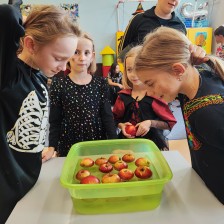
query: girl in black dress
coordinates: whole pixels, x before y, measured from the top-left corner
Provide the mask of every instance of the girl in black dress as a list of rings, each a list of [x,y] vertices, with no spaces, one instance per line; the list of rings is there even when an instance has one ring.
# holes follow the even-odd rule
[[[114,106],[113,111],[114,117],[116,121],[118,126],[121,130],[120,137],[123,138],[129,138],[140,137],[149,139],[155,142],[156,145],[162,150],[167,150],[168,146],[163,135],[163,130],[167,129],[171,130],[174,125],[175,125],[176,121],[174,117],[167,104],[159,99],[153,97],[146,94],[146,87],[139,79],[136,75],[134,71],[134,61],[137,54],[141,48],[141,46],[138,46],[131,49],[126,55],[124,63],[125,69],[123,76],[123,85],[125,89],[120,91],[117,99]],[[136,136],[132,136],[125,131],[127,125],[134,125],[137,129]]]
[[[123,90],[122,81],[122,72],[120,71],[120,67],[118,63],[116,63],[116,62],[112,64],[109,71],[107,79],[108,79],[108,83],[110,87],[110,101],[113,106],[117,98],[118,94],[118,93],[122,88]]]
[[[110,139],[117,138],[116,129],[114,122],[110,104],[109,101],[109,87],[107,81],[102,77],[92,75],[96,69],[95,55],[93,41],[88,35],[84,34],[78,41],[77,49],[69,61],[70,63],[71,71],[66,77],[55,77],[51,85],[50,94],[51,105],[50,110],[50,119],[49,148],[45,151],[50,159],[56,149],[58,156],[66,156],[72,145],[78,142],[84,141]]]

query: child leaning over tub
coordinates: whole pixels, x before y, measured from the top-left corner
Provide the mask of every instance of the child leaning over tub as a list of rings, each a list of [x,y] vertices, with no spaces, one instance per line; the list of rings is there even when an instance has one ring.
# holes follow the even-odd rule
[[[190,151],[192,166],[215,196],[224,204],[224,176],[222,171],[224,170],[224,77],[224,62],[219,58],[212,56],[207,56],[208,59],[207,64],[203,64],[197,68],[192,65],[192,58],[189,49],[190,41],[181,32],[168,28],[162,27],[147,36],[142,49],[137,56],[135,64],[136,72],[141,81],[147,85],[147,91],[156,96],[161,98],[167,102],[171,102],[179,94],[179,98],[183,114]],[[161,50],[161,45],[166,46]]]

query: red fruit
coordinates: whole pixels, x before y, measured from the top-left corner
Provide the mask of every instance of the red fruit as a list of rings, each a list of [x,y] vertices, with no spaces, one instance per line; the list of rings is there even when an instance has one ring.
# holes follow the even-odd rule
[[[148,168],[150,167],[144,166],[138,166],[135,171],[134,174],[135,172],[135,176],[141,179],[147,179],[151,177],[152,175],[152,171]]]
[[[100,180],[95,176],[92,175],[85,177],[79,182],[82,184],[99,184],[100,182]]]
[[[106,158],[102,157],[98,158],[97,158],[95,162],[96,165],[100,166],[100,165],[108,162],[108,160]]]
[[[126,133],[132,136],[135,136],[137,131],[137,128],[133,125],[126,125],[125,130]]]
[[[141,157],[137,159],[136,158],[135,165],[138,166],[148,166],[149,168],[150,164],[150,161],[146,158]]]
[[[129,153],[127,154],[125,154],[122,158],[122,160],[128,163],[133,162],[135,159],[134,155]]]
[[[75,177],[77,178],[75,179],[81,180],[86,177],[90,175],[90,172],[87,170],[82,170],[84,169],[81,170],[80,169],[77,173]]]
[[[80,166],[85,167],[90,167],[94,165],[94,161],[90,158],[83,158],[80,163]]]
[[[120,161],[120,157],[116,155],[111,155],[108,160],[108,162],[112,163],[110,164],[115,164],[119,159]]]
[[[116,183],[121,181],[120,177],[116,174],[108,173],[110,174],[105,174],[102,178],[102,183]]]
[[[109,163],[103,163],[105,164],[101,164],[99,167],[99,170],[104,173],[108,173],[112,171],[113,170],[113,166]]]
[[[134,174],[132,170],[128,169],[123,169],[118,172],[119,177],[123,180],[129,180],[133,178]]]
[[[121,160],[118,161],[114,164],[114,168],[118,171],[122,170],[123,169],[128,168],[128,167],[127,163]]]

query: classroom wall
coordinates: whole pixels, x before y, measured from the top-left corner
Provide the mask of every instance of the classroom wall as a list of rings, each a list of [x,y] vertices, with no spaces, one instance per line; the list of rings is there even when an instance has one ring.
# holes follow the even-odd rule
[[[93,38],[95,42],[96,47],[96,51],[97,63],[102,63],[102,58],[100,53],[103,48],[108,45],[115,51],[116,50],[115,39],[115,33],[119,29],[124,31],[127,25],[129,20],[132,16],[131,14],[135,11],[138,5],[138,2],[127,2],[123,4],[120,4],[118,10],[117,10],[116,6],[119,0],[23,0],[23,4],[53,4],[58,5],[61,3],[75,3],[79,4],[79,15],[78,22],[83,30],[89,33]],[[210,5],[213,6],[210,12],[210,23],[214,28],[224,23],[224,18],[223,20],[222,15],[224,4],[224,0],[208,0]],[[157,0],[149,0],[142,3],[144,10],[148,9],[156,4]],[[194,0],[180,0],[179,6],[186,2],[193,3],[196,1]],[[0,4],[9,2],[7,0],[0,0]],[[206,0],[197,0],[198,4]],[[117,12],[119,12],[119,24],[118,21],[118,16]],[[180,6],[176,11],[179,13]],[[215,44],[212,45],[215,47]]]

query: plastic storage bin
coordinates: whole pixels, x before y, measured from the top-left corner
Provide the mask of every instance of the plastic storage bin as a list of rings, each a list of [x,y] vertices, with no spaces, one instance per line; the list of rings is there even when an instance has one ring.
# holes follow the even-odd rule
[[[91,141],[78,143],[72,146],[63,165],[60,181],[62,185],[69,190],[73,202],[74,208],[78,213],[85,214],[116,213],[151,210],[156,208],[160,203],[164,186],[172,177],[172,172],[161,152],[152,141],[144,139],[123,139],[119,140]],[[95,160],[96,159],[102,156],[108,158],[112,153],[121,156],[129,152],[133,152],[136,158],[141,157],[147,157],[151,163],[149,168],[152,170],[153,174],[150,179],[140,180],[135,176],[131,181],[126,182],[103,184],[81,184],[74,177],[78,170],[82,168],[79,164],[82,158],[89,157]],[[104,174],[98,171],[98,166],[94,165],[93,167],[86,169],[89,169],[91,173],[101,179]],[[133,170],[135,169],[135,164],[133,162],[129,164],[129,168]],[[118,171],[111,171],[116,173]]]

